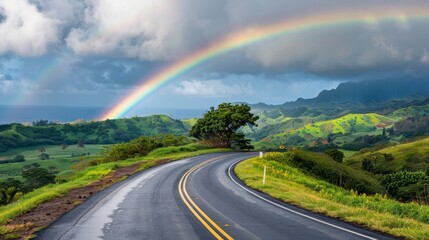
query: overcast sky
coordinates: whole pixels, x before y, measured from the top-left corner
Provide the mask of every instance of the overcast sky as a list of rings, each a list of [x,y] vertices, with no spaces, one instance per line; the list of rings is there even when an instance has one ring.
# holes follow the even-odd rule
[[[388,8],[402,16],[401,4],[429,9],[428,1],[400,0],[364,0],[360,1],[336,0],[303,0],[297,1],[275,0],[134,0],[108,1],[104,0],[0,0],[0,104],[13,105],[62,105],[85,106],[111,106],[153,74],[217,39],[237,31],[316,14],[354,10],[359,11]],[[276,38],[238,49],[218,57],[171,81],[142,101],[138,107],[191,108],[206,108],[225,101],[278,104],[301,97],[307,98],[316,96],[321,90],[335,88],[340,82],[386,78],[427,78],[429,69],[429,23],[428,19],[412,20],[405,13],[400,21],[346,25],[307,31]]]

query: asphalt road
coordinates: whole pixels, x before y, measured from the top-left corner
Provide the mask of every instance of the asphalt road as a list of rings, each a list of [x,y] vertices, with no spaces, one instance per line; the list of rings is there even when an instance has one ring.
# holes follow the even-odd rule
[[[38,233],[38,239],[80,239],[217,239],[389,239],[385,236],[285,204],[244,186],[235,176],[232,171],[234,163],[255,155],[254,153],[223,153],[205,155],[186,159],[166,164],[141,172],[94,195],[84,203],[62,217],[50,226]]]

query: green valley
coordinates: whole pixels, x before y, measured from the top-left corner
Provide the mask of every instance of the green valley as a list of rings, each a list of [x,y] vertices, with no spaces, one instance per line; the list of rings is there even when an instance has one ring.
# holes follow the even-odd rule
[[[186,133],[189,128],[179,120],[172,119],[171,117],[164,115],[154,115],[146,117],[137,117],[111,120],[101,121],[65,123],[66,124],[50,123],[46,120],[41,120],[36,122],[31,126],[20,124],[12,124],[0,125],[0,152],[15,148],[31,146],[58,145],[65,144],[69,145],[76,144],[80,141],[86,144],[110,144],[128,141],[136,138],[142,135],[171,134],[181,135]]]

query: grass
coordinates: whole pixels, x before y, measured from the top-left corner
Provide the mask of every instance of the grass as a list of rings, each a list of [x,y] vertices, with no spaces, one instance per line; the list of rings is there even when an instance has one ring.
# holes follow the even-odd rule
[[[384,116],[374,113],[369,113],[365,114],[349,114],[339,118],[307,124],[305,126],[275,134],[269,136],[256,143],[254,147],[259,147],[266,146],[268,143],[272,145],[283,145],[292,135],[306,140],[305,142],[311,141],[319,138],[323,139],[327,137],[328,134],[349,134],[344,136],[338,137],[338,141],[342,143],[353,140],[355,138],[362,135],[372,135],[380,133],[383,126],[391,126],[395,121],[395,119]]]
[[[24,213],[44,202],[62,195],[71,190],[91,184],[93,182],[98,180],[107,175],[114,169],[131,165],[135,163],[142,163],[140,170],[146,169],[155,165],[157,160],[165,159],[172,160],[176,160],[203,154],[230,151],[230,149],[205,149],[195,150],[196,145],[186,145],[188,146],[174,147],[170,147],[163,150],[160,149],[156,152],[146,157],[141,157],[129,159],[121,161],[105,163],[94,166],[78,171],[70,178],[68,182],[60,184],[51,184],[35,190],[22,196],[19,200],[8,205],[0,207],[0,224],[4,224],[11,219]],[[0,233],[8,230],[4,226],[0,226]]]
[[[18,155],[23,155],[27,161],[18,163],[0,164],[0,180],[3,180],[7,178],[20,178],[21,170],[25,165],[29,165],[35,163],[39,163],[43,168],[55,167],[57,171],[60,175],[70,170],[71,166],[81,161],[87,157],[71,157],[72,154],[79,155],[85,153],[90,153],[90,156],[99,153],[102,148],[107,145],[91,145],[87,144],[84,148],[79,148],[75,145],[68,146],[65,150],[61,149],[61,146],[44,146],[48,155],[49,153],[50,159],[48,160],[42,160],[37,157],[41,154],[39,153],[40,147],[31,147],[19,148],[0,153],[0,160],[11,159]]]
[[[346,159],[345,163],[355,168],[360,168],[363,160],[367,155],[374,153],[386,153],[394,155],[394,160],[387,163],[383,162],[378,163],[379,167],[385,165],[385,167],[393,171],[399,171],[403,170],[414,171],[426,171],[427,168],[429,168],[429,138],[425,138],[413,142],[391,146],[377,151],[364,153],[362,154],[352,156]]]
[[[429,206],[424,206],[413,203],[402,203],[389,199],[384,195],[376,194],[372,196],[368,196],[364,194],[360,195],[352,190],[346,190],[332,184],[314,178],[303,173],[299,169],[267,159],[275,157],[277,155],[268,153],[263,159],[255,158],[244,161],[237,165],[235,171],[238,177],[244,181],[250,187],[257,189],[283,201],[308,209],[312,211],[325,214],[332,217],[340,218],[348,222],[356,223],[372,229],[409,239],[429,239]],[[263,166],[267,166],[267,173],[266,184],[262,185]]]
[[[358,152],[359,151],[352,151],[348,150],[340,149],[341,152],[343,152],[345,157],[347,158],[352,156]]]

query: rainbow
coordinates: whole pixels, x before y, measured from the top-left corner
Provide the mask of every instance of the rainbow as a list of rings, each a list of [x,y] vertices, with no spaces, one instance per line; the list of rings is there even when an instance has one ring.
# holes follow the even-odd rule
[[[401,23],[408,20],[425,20],[429,19],[429,6],[408,6],[397,9],[373,9],[363,12],[351,10],[338,13],[328,13],[304,17],[295,19],[291,19],[265,26],[252,28],[237,32],[219,40],[190,54],[184,58],[167,67],[150,78],[142,80],[144,82],[100,117],[101,120],[119,118],[123,116],[139,103],[142,99],[158,89],[166,83],[174,79],[188,71],[215,57],[230,51],[244,47],[261,41],[291,34],[325,28],[356,24],[367,24],[371,25],[383,22],[397,21]]]
[[[33,92],[43,91],[44,90],[59,77],[61,77],[65,64],[64,60],[64,56],[60,55],[52,60],[42,68],[40,72],[36,76],[34,81],[38,83],[33,90]],[[15,105],[32,105],[34,99],[31,98],[31,95],[25,94],[15,100]]]

